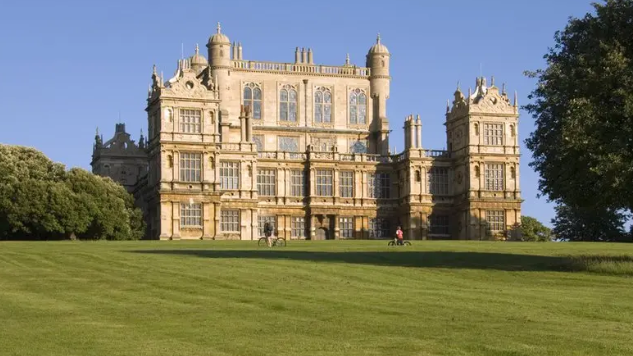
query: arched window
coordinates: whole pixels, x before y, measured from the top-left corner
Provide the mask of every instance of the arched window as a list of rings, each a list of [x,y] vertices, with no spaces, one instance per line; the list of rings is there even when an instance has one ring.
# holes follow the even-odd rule
[[[318,87],[315,91],[314,97],[315,103],[314,117],[314,121],[318,123],[331,123],[331,107],[332,97],[330,89],[322,87]]]
[[[297,92],[292,86],[288,85],[284,85],[280,92],[280,121],[297,122]]]
[[[366,108],[367,98],[365,93],[361,89],[356,89],[350,93],[349,102],[349,108],[350,124],[367,124],[366,115]]]
[[[252,112],[252,119],[261,119],[261,106],[262,92],[258,84],[253,83],[249,83],[245,85],[243,95],[243,104],[250,107]]]

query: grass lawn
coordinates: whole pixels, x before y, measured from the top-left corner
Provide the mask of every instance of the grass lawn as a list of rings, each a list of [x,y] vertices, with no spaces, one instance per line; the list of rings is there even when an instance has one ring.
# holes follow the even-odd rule
[[[290,242],[286,248],[258,248],[255,242],[4,242],[0,243],[0,355],[9,355],[311,355],[633,355],[633,244],[573,243],[415,242],[413,247],[386,247],[386,241],[354,241]]]

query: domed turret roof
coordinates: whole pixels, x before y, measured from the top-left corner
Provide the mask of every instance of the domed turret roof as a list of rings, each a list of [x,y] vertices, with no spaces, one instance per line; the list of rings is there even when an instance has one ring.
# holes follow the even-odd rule
[[[381,43],[380,34],[378,34],[376,42],[377,43],[373,45],[369,51],[370,54],[376,54],[380,53],[381,54],[389,54],[389,51],[385,45]]]
[[[209,43],[218,43],[229,44],[230,42],[229,38],[225,35],[226,34],[221,33],[221,27],[219,22],[218,21],[217,28],[217,33],[215,34],[209,38]]]
[[[204,66],[208,64],[208,63],[207,59],[203,56],[199,54],[199,48],[197,44],[196,43],[195,53],[191,58],[191,65],[193,66],[197,66],[199,65]]]

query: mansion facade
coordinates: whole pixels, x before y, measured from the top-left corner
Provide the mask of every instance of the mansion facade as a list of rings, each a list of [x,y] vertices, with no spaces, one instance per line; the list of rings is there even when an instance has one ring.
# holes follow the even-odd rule
[[[264,222],[271,222],[276,235],[288,239],[359,239],[392,238],[398,225],[402,226],[406,239],[488,239],[503,238],[512,225],[520,221],[521,205],[519,173],[518,108],[516,97],[512,103],[504,89],[477,77],[476,87],[465,95],[458,87],[446,111],[447,150],[432,150],[421,147],[421,117],[408,116],[404,124],[405,147],[401,153],[389,152],[390,129],[387,108],[390,91],[390,53],[379,37],[369,51],[364,68],[351,64],[348,58],[343,66],[315,65],[311,49],[295,49],[294,62],[282,63],[244,60],[241,43],[232,43],[218,26],[217,32],[207,41],[207,59],[196,50],[192,57],[179,60],[175,75],[167,80],[154,68],[147,99],[148,134],[135,143],[126,132],[124,124],[118,124],[114,138],[106,142],[97,134],[91,163],[94,173],[110,177],[126,186],[143,210],[149,239],[232,239],[255,240],[262,236]]]

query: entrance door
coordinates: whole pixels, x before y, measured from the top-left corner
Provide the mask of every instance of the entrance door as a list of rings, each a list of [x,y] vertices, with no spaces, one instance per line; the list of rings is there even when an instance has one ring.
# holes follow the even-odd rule
[[[328,230],[325,228],[320,228],[316,230],[316,233],[315,240],[327,240],[329,237]]]

